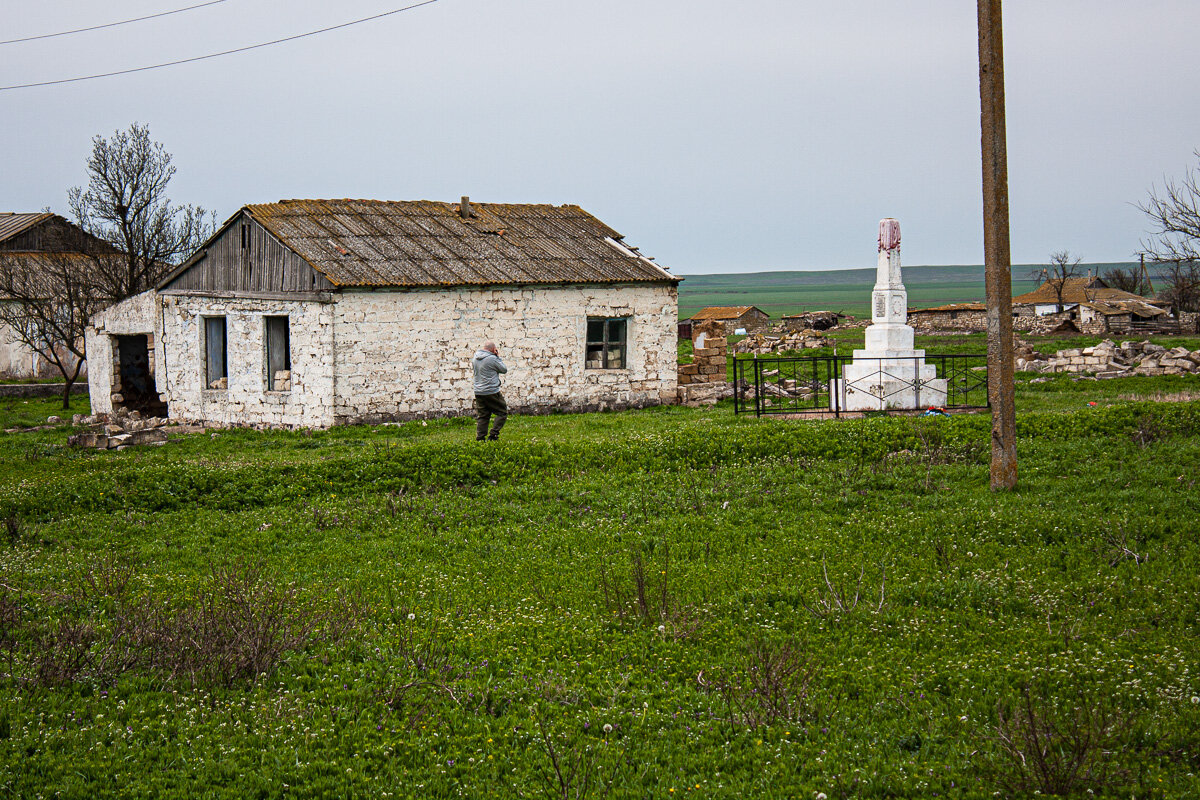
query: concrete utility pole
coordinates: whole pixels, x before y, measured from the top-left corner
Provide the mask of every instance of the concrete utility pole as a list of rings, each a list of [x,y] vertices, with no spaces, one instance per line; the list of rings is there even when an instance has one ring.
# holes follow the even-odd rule
[[[992,491],[1014,489],[1018,480],[1015,438],[1014,368],[1011,305],[1011,267],[1010,248],[1001,0],[977,0],[978,19],[984,226],[988,380],[988,395],[992,413],[990,482]]]

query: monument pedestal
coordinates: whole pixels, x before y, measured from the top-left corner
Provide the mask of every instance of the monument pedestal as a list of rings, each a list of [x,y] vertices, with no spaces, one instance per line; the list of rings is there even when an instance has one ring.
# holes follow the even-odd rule
[[[830,401],[831,408],[852,411],[897,409],[911,410],[944,405],[947,399],[947,381],[936,377],[936,368],[924,362],[924,350],[914,349],[914,329],[907,324],[907,294],[901,280],[899,223],[892,218],[880,222],[877,281],[872,294],[872,325],[865,330],[864,349],[853,351],[853,361],[842,368],[842,378],[833,382]]]

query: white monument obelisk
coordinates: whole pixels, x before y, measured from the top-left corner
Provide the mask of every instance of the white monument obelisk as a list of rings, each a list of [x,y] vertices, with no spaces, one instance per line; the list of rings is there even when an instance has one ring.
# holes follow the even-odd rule
[[[853,351],[853,361],[843,368],[842,379],[837,382],[838,400],[841,410],[913,409],[944,405],[947,395],[947,381],[936,378],[935,367],[924,363],[924,350],[914,349],[914,329],[907,324],[907,293],[901,279],[900,228],[898,220],[887,218],[879,223],[877,276],[872,295],[872,323],[865,331],[864,349]]]

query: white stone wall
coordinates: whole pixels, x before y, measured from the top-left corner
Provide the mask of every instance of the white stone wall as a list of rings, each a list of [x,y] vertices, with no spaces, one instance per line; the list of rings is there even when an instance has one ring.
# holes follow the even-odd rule
[[[311,300],[280,300],[161,295],[165,324],[160,339],[164,352],[156,371],[161,373],[165,363],[166,379],[158,378],[158,390],[169,405],[170,418],[235,425],[254,424],[281,427],[326,427],[333,424],[333,359],[334,303]],[[292,383],[288,391],[267,391],[265,316],[288,316]],[[227,389],[206,388],[204,317],[226,317]]]
[[[675,402],[677,375],[677,289],[668,285],[585,286],[484,289],[465,287],[438,290],[344,291],[335,306],[336,348],[334,353],[337,421],[469,414],[473,401],[471,358],[483,341],[495,340],[509,371],[503,380],[503,393],[510,407],[529,413],[645,406]],[[628,317],[627,370],[584,369],[587,317]]]
[[[88,365],[88,381],[91,412],[95,414],[112,412],[111,392],[114,384],[114,360],[116,356],[116,343],[114,337],[119,335],[152,334],[155,341],[153,357],[155,368],[155,381],[161,392],[162,381],[161,360],[162,351],[159,342],[160,317],[155,292],[148,291],[121,301],[93,315],[85,331],[85,349]]]
[[[0,323],[0,376],[16,378],[30,378],[39,377],[45,372],[43,360],[19,338],[15,330],[7,324]]]

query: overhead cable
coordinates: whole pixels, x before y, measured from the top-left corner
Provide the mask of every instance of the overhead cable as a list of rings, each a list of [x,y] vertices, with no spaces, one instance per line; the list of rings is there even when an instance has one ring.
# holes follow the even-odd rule
[[[135,18],[128,19],[115,22],[51,33],[0,41],[1,45],[58,37],[123,25],[175,14],[224,2],[227,0],[207,0],[209,1],[186,7]]]
[[[60,84],[83,81],[128,74],[169,67],[239,53],[305,38],[375,20],[439,2],[441,0],[424,0],[424,1],[371,16],[308,32],[261,43],[204,55],[146,66],[76,77],[8,86],[0,86],[0,91],[39,87]]]

